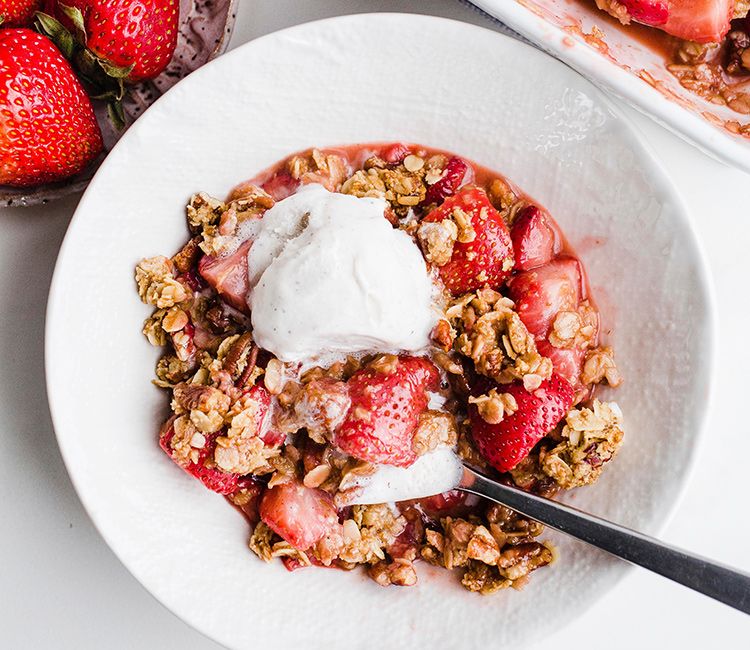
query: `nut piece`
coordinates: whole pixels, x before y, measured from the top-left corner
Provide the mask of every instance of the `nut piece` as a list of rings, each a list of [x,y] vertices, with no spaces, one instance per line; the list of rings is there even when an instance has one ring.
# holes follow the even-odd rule
[[[489,424],[498,424],[504,419],[505,415],[511,415],[517,411],[518,407],[515,399],[511,393],[498,393],[496,388],[492,388],[487,394],[477,397],[469,396],[468,403],[477,405],[477,410],[481,418]]]
[[[622,443],[624,433],[621,427],[621,411],[615,403],[604,403],[594,399],[593,409],[584,408],[571,410],[566,417],[566,423],[561,432],[561,442],[549,451],[541,450],[539,458],[541,470],[556,481],[564,490],[593,483],[600,475],[605,464],[614,457]]]
[[[162,255],[141,260],[136,267],[135,276],[138,287],[138,294],[143,302],[157,307],[161,309],[169,308],[188,299],[190,295],[189,290],[176,279],[173,274],[174,267],[171,261]]]
[[[453,416],[448,413],[433,410],[429,410],[420,414],[412,442],[412,448],[417,455],[422,455],[431,451],[442,445],[453,446],[457,443],[458,438],[457,427]]]
[[[427,261],[438,266],[443,266],[449,262],[452,257],[454,244],[458,238],[458,228],[455,222],[450,219],[444,219],[439,222],[430,222],[422,221],[417,231],[417,237]]]
[[[614,350],[610,347],[600,347],[594,349],[587,353],[581,376],[581,380],[585,385],[596,384],[606,380],[609,385],[613,387],[617,387],[622,383],[622,379],[616,366],[614,358]]]

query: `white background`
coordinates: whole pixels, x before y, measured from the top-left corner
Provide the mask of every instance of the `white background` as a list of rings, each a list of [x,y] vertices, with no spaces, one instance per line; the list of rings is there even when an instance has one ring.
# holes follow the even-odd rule
[[[106,648],[219,649],[163,608],[131,577],[97,534],[73,491],[56,444],[46,402],[43,365],[43,329],[47,292],[57,252],[79,197],[75,196],[45,207],[0,210],[0,489],[0,647],[11,649]],[[708,435],[684,500],[663,535],[665,540],[750,571],[747,460],[744,454],[750,440],[750,422],[745,414],[747,369],[750,364],[747,281],[750,240],[750,176],[714,162],[631,110],[627,113],[645,134],[690,206],[694,222],[714,276],[718,310],[719,368],[708,426]],[[750,644],[750,618],[638,569],[634,571],[612,592],[572,624],[535,646],[535,650],[598,646],[613,650],[640,648],[740,648]],[[319,18],[360,11],[404,11],[431,13],[491,26],[484,18],[454,0],[411,1],[407,0],[241,0],[231,47],[280,28]],[[294,598],[288,605],[293,622]]]

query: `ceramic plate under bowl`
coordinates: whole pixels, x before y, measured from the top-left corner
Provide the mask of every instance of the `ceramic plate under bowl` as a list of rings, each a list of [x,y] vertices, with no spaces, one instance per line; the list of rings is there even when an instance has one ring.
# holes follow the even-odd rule
[[[542,48],[574,67],[601,87],[623,99],[642,112],[718,160],[750,172],[750,136],[739,135],[737,130],[750,124],[750,117],[707,101],[683,87],[667,69],[664,56],[629,35],[628,30],[616,25],[590,0],[586,3],[568,0],[471,0],[472,4],[478,6]]]
[[[167,395],[150,384],[157,353],[139,332],[150,310],[137,298],[132,269],[141,257],[175,252],[187,238],[183,205],[197,189],[224,196],[233,185],[290,153],[308,146],[403,139],[458,152],[504,173],[551,210],[585,263],[626,382],[616,393],[627,419],[626,445],[598,484],[571,495],[577,505],[647,532],[655,532],[667,518],[681,490],[699,435],[708,392],[712,344],[711,311],[704,266],[681,201],[648,150],[597,89],[569,68],[533,48],[485,29],[424,16],[378,14],[343,17],[295,27],[251,42],[192,74],[155,103],[114,148],[84,195],[61,250],[50,295],[46,345],[49,400],[60,445],[79,496],[107,542],[136,577],[163,603],[199,630],[233,648],[290,647],[412,648],[417,637],[422,647],[468,648],[514,646],[558,629],[615,584],[626,565],[551,533],[562,554],[556,566],[537,572],[526,589],[484,597],[462,590],[456,576],[421,563],[416,588],[381,588],[360,572],[307,569],[289,574],[280,563],[264,564],[247,549],[248,529],[242,517],[222,499],[176,468],[157,446],[157,429],[168,411]]]

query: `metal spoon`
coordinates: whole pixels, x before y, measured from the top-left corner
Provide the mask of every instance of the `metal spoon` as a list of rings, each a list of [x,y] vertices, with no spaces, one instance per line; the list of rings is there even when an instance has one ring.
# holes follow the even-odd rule
[[[750,615],[750,575],[666,544],[656,539],[558,502],[526,492],[514,486],[501,484],[463,465],[453,453],[446,449],[420,458],[411,468],[404,469],[382,466],[378,473],[384,472],[377,481],[363,480],[361,493],[353,499],[352,503],[375,503],[418,498],[454,489],[458,489],[484,497],[508,507],[551,528],[558,530],[629,562],[652,571]]]

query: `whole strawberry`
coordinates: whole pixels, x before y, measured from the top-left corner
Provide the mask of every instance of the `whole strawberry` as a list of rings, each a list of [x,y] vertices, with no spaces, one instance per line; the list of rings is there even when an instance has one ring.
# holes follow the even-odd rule
[[[66,178],[79,172],[102,151],[102,137],[90,101],[67,62],[56,48],[47,38],[25,28],[0,30],[0,184],[25,187]]]
[[[179,0],[54,0],[54,13],[56,18],[79,38],[92,54],[104,63],[105,67],[130,70],[125,76],[126,80],[133,82],[154,78],[164,70],[174,54],[177,38],[179,11]]]
[[[39,10],[43,0],[0,0],[0,27],[21,27],[30,26],[33,21],[35,12]]]

